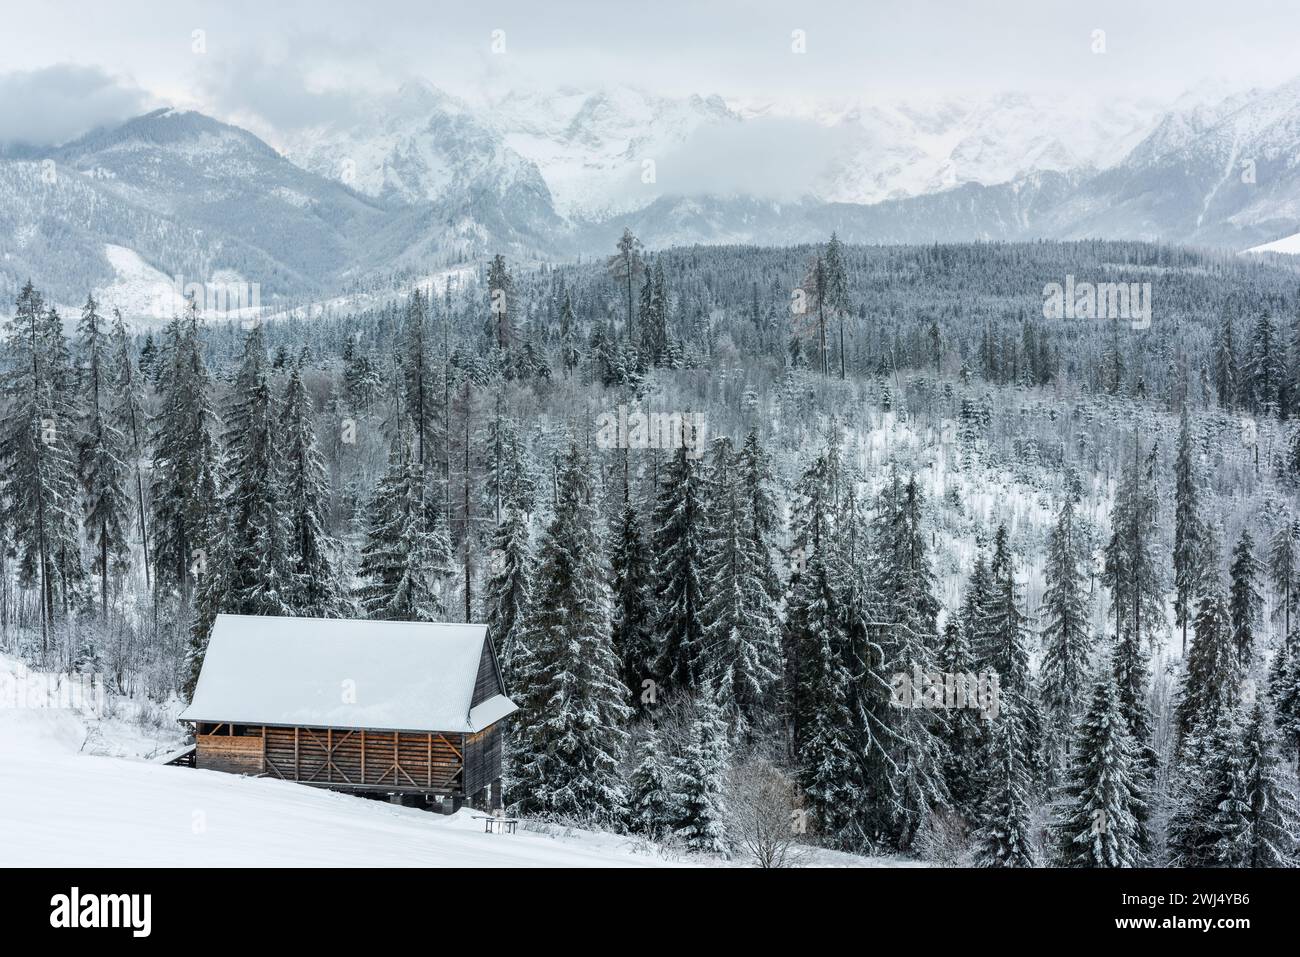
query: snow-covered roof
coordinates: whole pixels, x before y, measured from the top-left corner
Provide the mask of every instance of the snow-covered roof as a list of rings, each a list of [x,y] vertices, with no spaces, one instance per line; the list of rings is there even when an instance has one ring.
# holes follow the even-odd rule
[[[219,615],[215,623],[191,705],[180,716],[183,720],[268,725],[461,732],[478,732],[518,709],[504,694],[494,694],[476,705],[472,703],[478,670],[488,640],[486,625]]]

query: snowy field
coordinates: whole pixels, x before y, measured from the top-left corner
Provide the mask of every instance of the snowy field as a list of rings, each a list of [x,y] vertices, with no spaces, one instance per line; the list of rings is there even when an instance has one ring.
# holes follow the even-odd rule
[[[0,866],[250,867],[255,866],[357,867],[641,867],[737,865],[654,846],[629,836],[564,828],[525,821],[516,834],[487,834],[470,809],[446,816],[284,782],[155,764],[143,756],[168,753],[181,739],[141,721],[132,703],[116,700],[108,716],[96,721],[69,709],[15,708],[0,699]],[[805,862],[815,866],[897,866],[903,862],[816,851]],[[0,655],[0,681],[11,680],[20,665]]]

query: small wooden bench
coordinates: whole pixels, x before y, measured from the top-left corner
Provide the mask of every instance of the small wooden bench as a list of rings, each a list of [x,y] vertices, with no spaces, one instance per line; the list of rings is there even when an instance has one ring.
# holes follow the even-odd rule
[[[519,820],[500,816],[476,815],[474,819],[480,819],[485,821],[485,833],[503,833],[514,834]]]

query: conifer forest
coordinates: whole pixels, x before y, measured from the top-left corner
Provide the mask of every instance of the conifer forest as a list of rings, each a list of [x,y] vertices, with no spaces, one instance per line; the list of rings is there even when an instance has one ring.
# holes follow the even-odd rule
[[[0,618],[8,648],[36,668],[107,675],[111,692],[161,702],[190,695],[217,613],[488,623],[512,700],[506,798],[520,813],[593,824],[722,854],[745,837],[748,806],[797,816],[801,840],[860,854],[901,853],[941,863],[1023,867],[1286,866],[1296,859],[1300,668],[1292,623],[1300,597],[1298,308],[1294,269],[1156,245],[1114,242],[863,247],[838,241],[790,248],[711,247],[647,250],[627,231],[604,262],[524,267],[501,256],[373,307],[322,318],[209,322],[194,299],[156,330],[132,331],[114,308],[89,296],[76,316],[63,316],[29,283],[12,302],[4,342],[4,548]],[[1066,273],[1150,280],[1160,291],[1160,323],[1044,318],[1037,290]]]
[[[791,899],[955,933],[978,919],[1067,937],[1093,929],[1244,930],[1286,918],[1274,871],[1300,866],[1300,87],[1294,61],[1300,6],[1267,0],[1244,12],[1202,0],[1046,5],[1028,0],[771,0],[618,8],[581,1],[281,3],[67,3],[9,10],[0,82],[0,867],[40,869],[17,920],[180,940],[268,925],[276,943],[391,914],[393,943],[467,922],[476,936],[540,903],[491,878],[454,900],[414,872],[426,869],[598,868],[722,876],[778,869],[855,894],[850,910],[802,884]],[[662,877],[648,895],[615,881],[540,912],[627,915],[633,901],[668,899]],[[770,918],[747,911],[718,925],[760,927]]]

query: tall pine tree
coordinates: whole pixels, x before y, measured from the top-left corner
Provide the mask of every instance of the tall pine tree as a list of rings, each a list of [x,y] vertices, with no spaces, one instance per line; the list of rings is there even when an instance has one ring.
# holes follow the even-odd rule
[[[529,650],[516,681],[520,711],[516,725],[518,804],[524,812],[605,821],[621,818],[626,798],[619,767],[627,736],[624,726],[629,717],[628,690],[619,678],[620,666],[611,642],[611,603],[588,470],[575,444],[570,446],[558,472],[554,513],[539,550],[536,594],[529,616],[527,634]]]

